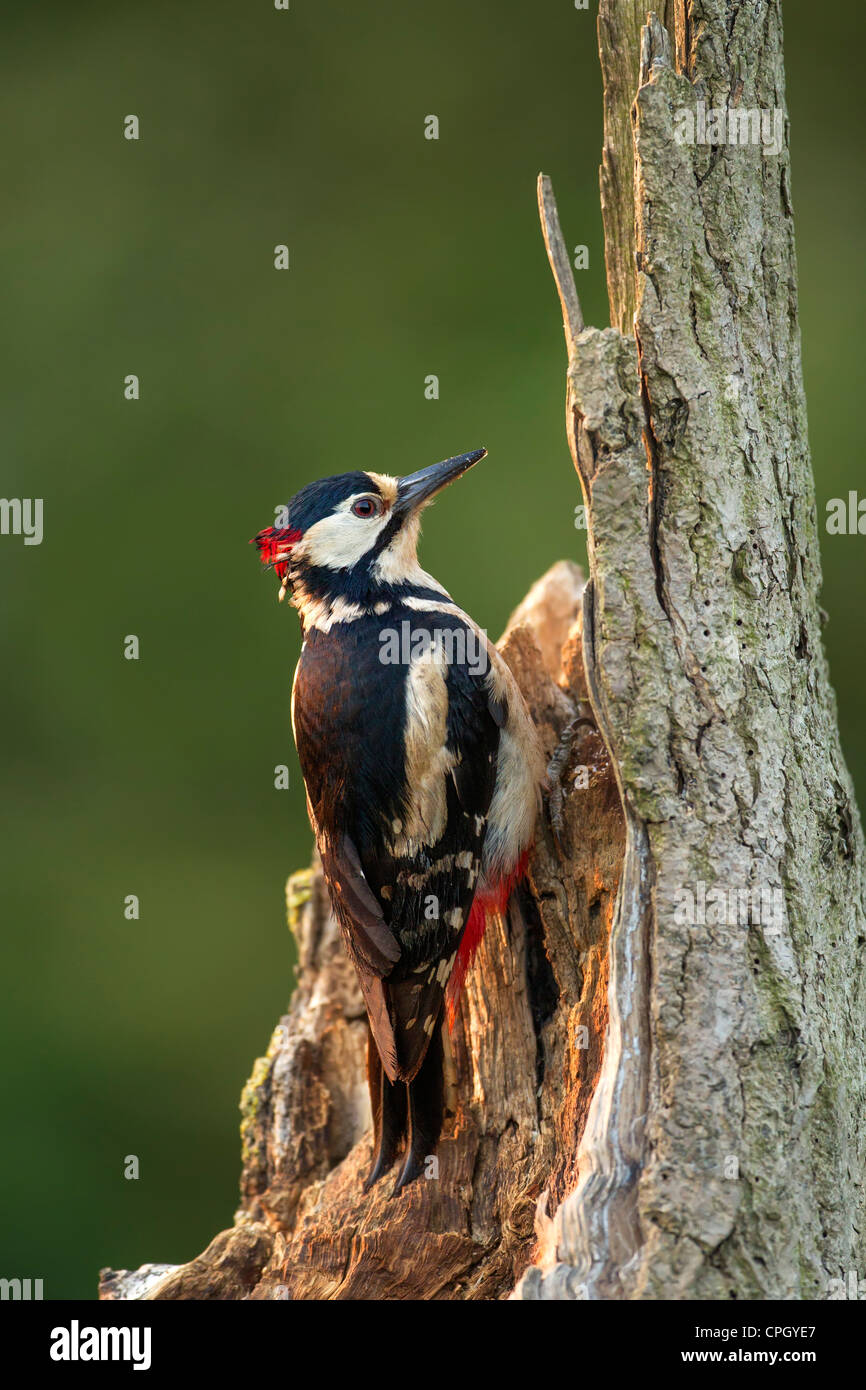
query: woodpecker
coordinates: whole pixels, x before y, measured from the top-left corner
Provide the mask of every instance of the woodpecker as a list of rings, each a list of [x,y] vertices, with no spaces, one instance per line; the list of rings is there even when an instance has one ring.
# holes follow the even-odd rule
[[[301,621],[303,644],[292,687],[292,724],[313,828],[331,903],[363,994],[369,1023],[367,1069],[374,1123],[374,1158],[368,1188],[404,1153],[395,1195],[417,1176],[440,1138],[444,1107],[443,1026],[453,1027],[460,991],[490,914],[502,910],[527,866],[545,768],[540,743],[516,681],[494,645],[416,558],[421,514],[437,493],[486,455],[483,447],[401,477],[360,470],[312,482],[292,498],[280,521],[252,538],[266,567],[274,570]]]

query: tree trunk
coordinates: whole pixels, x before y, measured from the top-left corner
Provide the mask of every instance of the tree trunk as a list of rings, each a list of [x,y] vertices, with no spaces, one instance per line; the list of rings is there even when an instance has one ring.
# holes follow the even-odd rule
[[[235,1224],[190,1265],[103,1276],[103,1297],[184,1297],[571,1298],[825,1298],[850,1270],[862,1270],[864,1146],[863,837],[842,753],[821,639],[820,569],[801,371],[779,4],[670,0],[666,29],[631,0],[602,0],[598,26],[605,87],[605,138],[601,181],[612,328],[584,328],[549,182],[540,180],[541,217],[563,308],[568,353],[567,430],[587,509],[590,579],[583,591],[574,566],[556,565],[516,613],[502,644],[551,756],[549,797],[526,891],[488,934],[454,1030],[455,1109],[439,1151],[439,1172],[392,1202],[385,1183],[363,1195],[360,1180],[370,1157],[360,999],[315,871],[290,881],[290,910],[301,952],[297,992],[244,1094],[242,1206]],[[780,113],[781,145],[681,143],[685,110],[699,123],[700,107]],[[579,721],[588,700],[598,729]]]

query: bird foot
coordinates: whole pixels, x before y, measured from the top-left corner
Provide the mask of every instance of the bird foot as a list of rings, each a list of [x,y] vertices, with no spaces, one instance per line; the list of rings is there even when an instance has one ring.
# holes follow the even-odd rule
[[[561,734],[556,748],[547,767],[547,776],[549,785],[548,802],[551,824],[557,843],[561,844],[563,825],[563,797],[562,775],[567,765],[578,730],[583,726],[597,728],[595,719],[591,714],[578,716],[567,724]]]
[[[391,1167],[391,1163],[387,1162],[381,1155],[377,1155],[376,1159],[363,1185],[363,1192],[366,1194]]]
[[[410,1149],[407,1153],[403,1166],[391,1194],[392,1199],[396,1197],[424,1171],[424,1158],[417,1155]]]

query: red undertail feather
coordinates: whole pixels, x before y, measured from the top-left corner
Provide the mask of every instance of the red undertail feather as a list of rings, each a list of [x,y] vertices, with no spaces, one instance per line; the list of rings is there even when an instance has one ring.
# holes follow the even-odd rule
[[[504,912],[513,891],[525,875],[529,857],[529,849],[523,852],[512,870],[501,879],[492,890],[475,896],[469,917],[446,988],[446,1004],[449,1032],[453,1030],[460,996],[466,977],[482,940],[489,916]]]

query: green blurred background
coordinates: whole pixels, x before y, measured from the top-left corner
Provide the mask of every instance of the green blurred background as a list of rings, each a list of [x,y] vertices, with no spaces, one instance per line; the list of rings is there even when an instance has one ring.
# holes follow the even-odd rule
[[[233,1217],[239,1167],[237,1096],[292,990],[293,954],[282,903],[285,874],[309,861],[310,841],[287,710],[299,632],[246,541],[304,481],[351,467],[405,472],[484,442],[491,457],[428,515],[422,560],[493,634],[536,576],[558,556],[584,557],[572,510],[579,499],[563,433],[564,354],[558,307],[537,225],[534,184],[539,167],[553,176],[568,241],[590,246],[590,267],[577,278],[588,323],[608,322],[597,181],[602,126],[594,15],[565,0],[345,4],[300,0],[281,13],[269,3],[167,3],[5,5],[0,98],[6,149],[1,247],[7,287],[2,353],[3,496],[45,498],[45,543],[0,539],[3,762],[1,1276],[44,1278],[46,1297],[94,1297],[98,1267],[191,1259]],[[864,277],[859,76],[838,50],[857,53],[860,6],[849,0],[822,29],[805,4],[785,12],[806,381],[819,503],[857,487],[863,473],[857,418]],[[860,619],[866,600],[862,537],[822,538],[829,649],[847,755],[862,792],[866,782]],[[291,270],[273,269],[274,244],[289,244]],[[140,375],[141,400],[123,400],[126,374]],[[290,766],[291,790],[274,790],[273,767]],[[141,660],[122,659],[127,633],[139,635]],[[122,138],[126,114],[140,116],[140,141]],[[124,920],[123,898],[140,895],[140,921]],[[428,113],[441,119],[438,143],[422,138]],[[126,1154],[139,1155],[141,1179],[123,1179]],[[439,375],[440,400],[424,400],[424,377]]]

